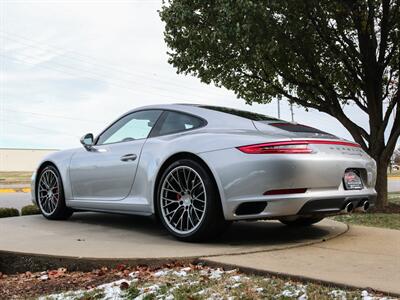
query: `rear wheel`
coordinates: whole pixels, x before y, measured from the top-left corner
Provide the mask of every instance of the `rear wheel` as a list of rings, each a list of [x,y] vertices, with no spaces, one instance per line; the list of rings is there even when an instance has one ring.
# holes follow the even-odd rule
[[[186,241],[201,241],[209,239],[216,236],[226,228],[228,223],[224,220],[221,207],[219,194],[216,186],[209,173],[202,165],[195,161],[188,159],[182,159],[173,163],[164,171],[160,181],[157,196],[157,209],[158,215],[163,225],[172,235],[181,240]]]
[[[58,171],[55,167],[50,165],[46,167],[40,172],[39,176],[39,180],[37,186],[37,200],[39,208],[43,216],[48,219],[55,220],[63,220],[69,218],[73,212],[70,208],[66,207],[63,186],[62,182],[61,177]]]
[[[280,222],[286,225],[291,226],[309,226],[316,223],[320,222],[320,221],[325,218],[322,217],[299,217],[293,220],[289,219],[279,219]]]

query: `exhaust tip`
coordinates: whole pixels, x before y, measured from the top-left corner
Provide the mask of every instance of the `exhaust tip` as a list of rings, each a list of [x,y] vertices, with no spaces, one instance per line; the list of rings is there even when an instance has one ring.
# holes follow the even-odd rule
[[[362,203],[362,207],[363,211],[367,211],[370,207],[370,205],[369,201],[365,201]]]
[[[347,203],[344,209],[344,211],[347,213],[349,213],[353,212],[354,208],[354,206],[352,202],[348,202],[350,203]]]

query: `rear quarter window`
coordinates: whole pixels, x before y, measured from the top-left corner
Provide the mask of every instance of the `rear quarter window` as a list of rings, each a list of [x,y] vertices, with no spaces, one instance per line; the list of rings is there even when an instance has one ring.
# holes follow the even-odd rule
[[[207,124],[203,119],[187,114],[178,112],[170,111],[166,111],[164,117],[163,115],[163,120],[159,127],[157,135],[164,135],[182,132],[202,127]]]

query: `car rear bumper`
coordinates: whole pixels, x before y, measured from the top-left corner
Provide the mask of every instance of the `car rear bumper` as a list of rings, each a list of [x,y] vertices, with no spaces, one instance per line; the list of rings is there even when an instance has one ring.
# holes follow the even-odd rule
[[[373,205],[377,194],[374,189],[376,178],[376,166],[375,161],[363,152],[344,149],[322,145],[312,154],[245,154],[234,148],[210,152],[200,153],[200,157],[205,161],[210,168],[218,185],[225,219],[229,220],[273,218],[288,216],[322,214],[326,215],[339,213],[349,201],[353,202],[355,207],[362,201],[368,200]],[[343,183],[343,176],[348,169],[355,169],[359,171],[363,184],[363,190],[346,190]],[[292,189],[303,189],[303,192],[272,195],[267,192],[275,190],[289,190]]]
[[[274,219],[291,216],[325,216],[338,214],[343,212],[347,204],[351,202],[355,208],[360,207],[364,201],[368,201],[370,206],[374,206],[376,198],[376,192],[372,189],[357,192],[352,194],[344,193],[339,193],[331,191],[309,193],[303,196],[282,196],[272,199],[269,197],[254,199],[235,201],[228,201],[226,209],[228,213],[225,218],[231,220],[260,219]],[[247,206],[247,210],[242,208]]]

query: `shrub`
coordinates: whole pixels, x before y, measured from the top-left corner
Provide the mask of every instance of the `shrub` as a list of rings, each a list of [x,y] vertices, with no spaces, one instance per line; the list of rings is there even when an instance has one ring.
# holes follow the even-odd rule
[[[33,205],[28,205],[23,207],[21,210],[21,216],[28,215],[32,215],[39,214],[41,213],[39,209],[36,205],[32,204]]]
[[[19,211],[17,209],[13,208],[0,208],[0,218],[12,217],[19,216]]]

